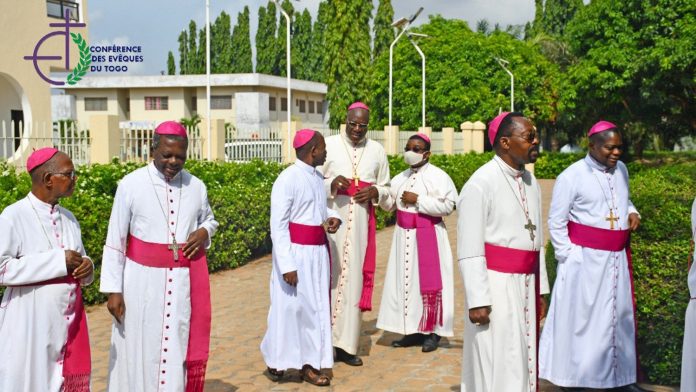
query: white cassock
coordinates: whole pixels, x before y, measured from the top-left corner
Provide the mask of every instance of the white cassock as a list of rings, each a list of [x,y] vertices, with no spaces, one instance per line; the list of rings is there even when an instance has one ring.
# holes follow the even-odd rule
[[[376,326],[381,329],[405,335],[423,332],[419,329],[423,308],[423,302],[420,291],[419,271],[416,235],[414,229],[406,229],[396,226],[394,233],[382,294],[378,318]],[[444,217],[452,213],[457,199],[457,191],[450,177],[444,171],[429,163],[417,169],[408,169],[391,179],[391,193],[385,207],[413,213],[420,213],[436,217]],[[436,327],[432,332],[442,336],[453,336],[454,310],[453,285],[453,260],[447,232],[444,222],[440,222],[435,227],[442,285],[443,324],[436,323]],[[419,195],[417,205],[404,205],[401,201],[401,196],[405,190]]]
[[[624,164],[619,161],[614,170],[608,170],[588,155],[583,159],[574,163],[556,178],[550,208],[548,224],[557,262],[557,273],[548,314],[540,340],[540,377],[564,387],[613,388],[637,382],[635,326],[631,280],[626,252],[622,250],[617,252],[589,248],[571,243],[567,227],[569,221],[602,229],[610,229],[609,215],[611,206],[613,215],[619,218],[614,223],[614,230],[628,230],[628,214],[637,212],[629,198],[628,172]]]
[[[67,276],[65,249],[74,250],[85,256],[79,224],[71,212],[57,205],[55,209],[29,193],[27,197],[7,207],[0,216],[0,285],[21,287],[6,287],[0,309],[0,391],[61,391],[63,383],[63,349],[67,343],[68,327],[75,318],[75,285],[66,283],[39,285],[31,284]],[[82,286],[92,283],[93,275],[81,281]]]
[[[363,284],[362,268],[367,246],[368,210],[367,205],[354,203],[350,196],[331,194],[331,183],[339,174],[352,181],[355,172],[361,181],[372,183],[379,192],[378,200],[373,200],[373,204],[384,207],[389,195],[389,183],[390,177],[388,159],[382,144],[367,138],[356,146],[342,133],[326,138],[327,159],[324,165],[318,169],[323,173],[328,200],[328,207],[338,212],[343,223],[336,234],[328,236],[332,255],[332,280],[331,287],[333,344],[351,354],[357,354],[360,333],[361,313],[359,306]]]
[[[276,370],[299,369],[308,364],[317,369],[333,367],[333,352],[331,336],[330,309],[330,263],[327,245],[304,245],[291,243],[289,227],[289,222],[318,227],[329,217],[338,217],[337,213],[328,209],[326,205],[326,194],[323,184],[323,176],[311,166],[299,160],[282,172],[275,181],[271,196],[271,236],[273,243],[273,265],[270,281],[271,303],[268,316],[268,328],[260,347],[267,366]],[[298,283],[296,287],[289,286],[283,279],[283,273],[297,271]]]
[[[458,216],[458,258],[464,282],[467,306],[464,316],[465,320],[461,390],[465,392],[500,392],[537,391],[536,367],[537,354],[535,274],[505,273],[487,269],[485,243],[502,247],[531,251],[540,251],[540,293],[545,294],[549,292],[543,253],[543,238],[540,189],[534,175],[527,171],[519,171],[508,166],[500,157],[496,156],[475,172],[463,187],[457,204]],[[468,317],[468,309],[491,305],[490,324],[475,326]],[[533,241],[527,228],[528,219],[536,226]],[[528,218],[524,211],[523,204],[527,206]]]
[[[688,275],[688,283],[690,298],[685,317],[685,324],[682,359],[681,380],[681,390],[685,392],[692,392],[696,391],[696,268],[693,259]],[[691,218],[692,232],[692,238],[696,243],[696,200],[695,198],[692,208]]]
[[[185,363],[189,333],[189,322],[191,310],[189,268],[153,268],[136,263],[125,256],[126,242],[129,234],[143,241],[162,244],[171,244],[171,231],[175,231],[176,243],[185,243],[190,233],[204,227],[209,233],[208,245],[218,225],[209,206],[206,187],[199,179],[183,170],[168,183],[151,161],[147,166],[138,169],[124,177],[119,184],[114,200],[102,262],[100,291],[106,293],[123,293],[126,308],[123,324],[113,321],[108,382],[106,387],[110,391],[147,392],[160,390],[183,391],[185,387]]]

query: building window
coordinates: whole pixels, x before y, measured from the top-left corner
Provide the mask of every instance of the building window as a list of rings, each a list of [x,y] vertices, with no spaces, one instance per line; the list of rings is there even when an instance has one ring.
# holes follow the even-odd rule
[[[299,100],[299,112],[301,113],[305,113],[306,111],[306,109],[305,100]]]
[[[276,98],[274,97],[269,97],[269,110],[272,111],[276,111]]]
[[[168,97],[164,96],[165,97],[145,97],[145,110],[168,110]]]
[[[316,101],[316,112],[319,114],[323,114],[323,105],[322,101]]]
[[[226,95],[224,96],[211,96],[211,109],[220,110],[228,110],[232,108],[232,95]]]
[[[197,111],[197,98],[196,96],[192,96],[191,101],[191,111]]]
[[[85,97],[84,99],[85,107],[85,111],[107,111],[107,97]]]
[[[315,113],[315,102],[311,100],[309,100],[308,103],[308,111],[310,114]]]
[[[46,0],[47,8],[47,16],[55,18],[64,19],[66,10],[70,12],[69,20],[79,21],[79,5],[77,2],[68,0]]]
[[[287,106],[288,108],[287,102],[287,98],[281,98],[281,111],[287,111]]]
[[[126,98],[126,112],[130,112],[130,98]]]

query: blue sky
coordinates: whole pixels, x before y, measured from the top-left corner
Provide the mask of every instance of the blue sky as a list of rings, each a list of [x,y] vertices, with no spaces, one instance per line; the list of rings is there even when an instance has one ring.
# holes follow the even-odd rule
[[[178,45],[177,38],[181,30],[187,28],[189,20],[193,19],[200,27],[204,25],[205,15],[205,0],[122,0],[118,1],[92,0],[88,2],[88,26],[90,33],[90,44],[125,44],[142,46],[144,62],[135,64],[130,64],[128,74],[157,74],[166,69],[167,52],[171,50],[176,56]],[[403,16],[408,17],[420,6],[424,6],[424,11],[418,19],[416,25],[428,20],[427,15],[440,14],[448,18],[457,18],[465,20],[473,27],[479,19],[486,18],[493,24],[498,22],[503,26],[510,24],[523,24],[534,18],[534,0],[392,0],[396,18]],[[254,0],[210,0],[211,10],[211,23],[223,10],[230,14],[234,25],[238,13],[247,5],[250,9],[251,35],[255,36],[258,17],[257,13],[259,6],[265,5],[268,1]],[[320,0],[302,0],[294,3],[296,9],[309,9],[314,20]],[[375,0],[374,12],[379,3]]]

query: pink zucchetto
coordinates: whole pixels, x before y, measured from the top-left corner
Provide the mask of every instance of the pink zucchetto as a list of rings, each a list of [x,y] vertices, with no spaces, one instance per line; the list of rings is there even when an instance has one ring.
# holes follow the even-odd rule
[[[55,148],[50,147],[47,147],[36,150],[28,157],[26,165],[27,171],[30,172],[37,167],[43,164],[52,158],[59,150]]]
[[[501,122],[512,112],[502,112],[491,121],[488,125],[488,137],[491,145],[493,145]]]
[[[363,109],[367,111],[369,111],[369,107],[365,104],[363,102],[357,101],[356,101],[348,107],[348,111],[355,109]]]
[[[618,127],[614,124],[610,122],[601,120],[595,124],[591,127],[588,133],[588,137],[589,137],[597,133],[599,133],[610,129],[614,129]]]
[[[313,137],[315,135],[316,131],[309,129],[304,129],[297,131],[295,136],[293,140],[293,148],[297,149],[303,146],[309,142]]]
[[[428,143],[431,143],[431,139],[426,134],[422,133],[418,132],[420,133],[417,133],[413,136],[416,136],[422,139]]]
[[[157,126],[155,129],[155,133],[161,135],[171,135],[180,136],[186,138],[187,134],[185,127],[179,123],[174,121],[165,121]]]

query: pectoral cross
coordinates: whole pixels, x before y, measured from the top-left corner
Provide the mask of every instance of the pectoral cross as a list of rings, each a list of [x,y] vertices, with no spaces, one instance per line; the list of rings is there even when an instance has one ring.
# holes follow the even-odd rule
[[[536,231],[536,226],[532,223],[531,219],[528,218],[528,220],[527,224],[523,227],[529,231],[530,238],[533,242],[535,238],[534,231],[535,229]]]
[[[613,230],[614,228],[614,221],[617,221],[618,223],[618,216],[614,216],[613,214],[613,210],[611,209],[610,208],[610,213],[608,217],[605,218],[605,220],[610,222],[610,229]]]
[[[357,172],[354,172],[353,175],[354,184],[356,188],[359,186],[359,175],[358,177]]]
[[[179,259],[178,252],[179,248],[178,244],[175,239],[176,238],[172,237],[172,244],[170,245],[168,245],[168,249],[172,251],[174,260],[176,263]]]

